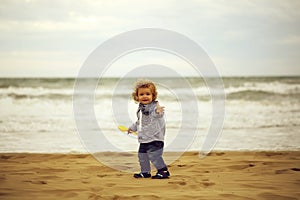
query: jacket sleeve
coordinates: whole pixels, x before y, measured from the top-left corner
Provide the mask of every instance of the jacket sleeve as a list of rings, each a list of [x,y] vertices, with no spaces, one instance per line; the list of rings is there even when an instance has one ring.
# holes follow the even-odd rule
[[[136,132],[137,130],[138,125],[138,121],[134,123],[128,128],[131,130]]]
[[[151,110],[151,115],[155,118],[160,118],[164,116],[164,112],[160,114],[157,112],[156,111],[156,104],[153,108],[152,112]]]
[[[164,112],[160,114],[155,111],[153,113],[152,111],[152,116],[155,118],[160,118],[164,116]]]

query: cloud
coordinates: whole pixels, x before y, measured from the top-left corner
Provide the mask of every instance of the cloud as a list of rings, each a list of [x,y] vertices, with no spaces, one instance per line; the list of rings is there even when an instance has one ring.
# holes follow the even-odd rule
[[[73,73],[78,70],[75,66],[73,70],[68,67],[75,65],[68,55],[80,55],[85,56],[104,41],[120,33],[131,30],[148,27],[163,28],[175,31],[185,35],[198,43],[214,58],[222,58],[217,61],[223,69],[232,68],[231,73],[244,73],[245,69],[240,67],[241,63],[258,64],[267,70],[260,70],[265,74],[274,63],[271,62],[272,58],[280,55],[281,63],[288,65],[300,62],[298,53],[288,55],[284,52],[299,52],[300,20],[300,1],[283,0],[256,0],[252,1],[240,0],[227,1],[221,0],[212,1],[206,0],[198,1],[194,0],[186,1],[168,0],[164,1],[146,0],[118,0],[114,1],[72,0],[2,0],[0,6],[0,53],[5,54],[5,61],[0,59],[0,73],[4,65],[21,65],[22,60],[16,64],[13,52],[19,52],[20,58],[28,65],[22,69],[32,72],[30,62],[35,66],[42,65],[60,65]],[[59,61],[55,63],[51,60],[57,55]],[[40,60],[39,64],[34,60]],[[65,52],[60,54],[54,52]]]

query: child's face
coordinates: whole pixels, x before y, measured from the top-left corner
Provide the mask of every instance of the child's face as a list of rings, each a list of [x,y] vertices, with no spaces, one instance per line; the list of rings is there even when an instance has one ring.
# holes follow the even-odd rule
[[[138,99],[139,103],[144,104],[148,104],[152,102],[153,96],[150,88],[139,88],[138,91]]]

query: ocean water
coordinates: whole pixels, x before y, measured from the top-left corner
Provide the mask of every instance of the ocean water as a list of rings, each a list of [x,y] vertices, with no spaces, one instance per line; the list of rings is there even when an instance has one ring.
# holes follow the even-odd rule
[[[104,150],[111,151],[117,149],[121,151],[136,151],[138,147],[137,139],[122,133],[116,128],[119,124],[128,126],[136,120],[135,113],[138,105],[130,98],[134,83],[137,79],[126,79],[108,78],[98,81],[94,79],[85,79],[86,85],[97,83],[97,87],[94,93],[94,112],[98,127],[93,127],[89,130],[89,115],[85,119],[87,131],[93,135],[93,143],[89,143],[83,140],[74,116],[73,105],[75,79],[69,78],[0,78],[0,152],[84,153],[94,145],[101,144],[101,132],[115,148]],[[223,79],[226,97],[224,121],[222,132],[213,150],[300,150],[300,77],[233,77]],[[166,78],[162,79],[154,79],[158,87],[158,99],[161,105],[165,106],[166,112],[165,116],[167,125],[166,140],[166,147],[173,141],[179,139],[192,141],[185,150],[200,150],[203,142],[207,136],[209,128],[214,125],[211,117],[212,113],[212,101],[209,89],[203,80],[196,78],[184,78],[188,85],[184,85],[176,78]],[[190,118],[193,113],[183,113],[182,107],[187,105],[192,107],[193,112],[197,113],[198,119]],[[191,102],[192,97],[196,99],[196,103]],[[81,92],[84,96],[84,86]],[[195,119],[198,123],[194,125]],[[185,127],[182,132],[181,127]]]

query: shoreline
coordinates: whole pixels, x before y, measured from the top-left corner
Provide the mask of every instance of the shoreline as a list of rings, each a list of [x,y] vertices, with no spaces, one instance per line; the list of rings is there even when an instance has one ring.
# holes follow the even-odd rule
[[[199,152],[186,152],[177,160],[168,166],[172,177],[163,180],[141,179],[134,179],[130,173],[108,167],[97,161],[92,154],[38,153],[0,153],[0,199],[110,199],[209,199],[289,199],[298,199],[300,195],[299,189],[300,181],[300,151],[213,151],[203,158],[199,159]],[[113,161],[118,161],[115,152],[104,152],[103,155]],[[129,154],[124,153],[120,155],[128,160]],[[119,163],[125,167],[131,163]],[[156,171],[152,171],[153,176]]]
[[[77,151],[63,152],[65,151],[58,152],[60,151],[54,152],[42,152],[34,151],[30,152],[22,151],[10,151],[4,152],[6,151],[1,152],[0,150],[0,155],[5,154],[55,154],[74,155],[83,155],[81,154],[87,155],[91,155],[101,153],[135,153],[138,151],[105,151],[93,152],[91,153],[86,151],[86,152]],[[265,152],[300,152],[300,148],[292,148],[290,149],[256,149],[252,150],[248,149],[234,150],[230,150],[226,149],[222,150],[223,149],[214,150],[210,151],[210,153],[223,152],[242,152],[246,153],[251,152],[256,152],[260,153]],[[198,153],[201,151],[195,150],[188,150],[184,151],[163,151],[166,153]]]

